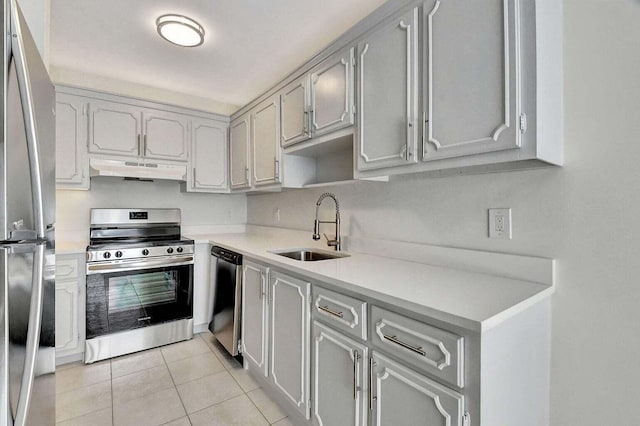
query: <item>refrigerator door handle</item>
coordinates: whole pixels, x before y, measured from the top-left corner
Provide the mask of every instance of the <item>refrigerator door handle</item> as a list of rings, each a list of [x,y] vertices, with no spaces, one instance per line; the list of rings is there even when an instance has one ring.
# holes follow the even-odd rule
[[[33,387],[39,344],[42,320],[44,276],[45,250],[45,244],[38,244],[35,249],[33,261],[32,291],[31,295],[28,327],[26,344],[24,370],[23,373],[14,426],[25,426],[33,391]]]
[[[28,66],[26,62],[20,18],[16,0],[11,0],[10,6],[11,10],[11,36],[12,51],[16,67],[18,83],[24,118],[31,176],[33,204],[35,227],[37,238],[45,238],[44,211],[42,176],[41,177],[40,158],[36,121],[31,81],[30,80]]]

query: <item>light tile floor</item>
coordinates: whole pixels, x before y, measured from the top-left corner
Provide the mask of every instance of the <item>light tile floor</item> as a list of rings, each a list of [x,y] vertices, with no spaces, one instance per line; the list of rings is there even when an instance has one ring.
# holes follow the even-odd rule
[[[247,373],[235,359],[225,352],[209,332],[197,335],[191,340],[88,365],[76,363],[58,367],[56,374],[56,426],[194,426],[207,425],[224,426],[228,425],[259,426],[269,425],[293,426],[281,410]]]

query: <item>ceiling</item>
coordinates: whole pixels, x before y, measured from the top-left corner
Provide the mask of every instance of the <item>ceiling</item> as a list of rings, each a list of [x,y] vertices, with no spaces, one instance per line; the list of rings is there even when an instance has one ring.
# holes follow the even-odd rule
[[[234,105],[244,105],[266,90],[334,40],[354,24],[380,6],[385,0],[156,0],[52,0],[51,7],[50,58],[52,67],[154,87]],[[173,45],[158,37],[155,26],[156,17],[168,13],[182,14],[197,20],[205,29],[205,44],[196,48],[184,48]]]

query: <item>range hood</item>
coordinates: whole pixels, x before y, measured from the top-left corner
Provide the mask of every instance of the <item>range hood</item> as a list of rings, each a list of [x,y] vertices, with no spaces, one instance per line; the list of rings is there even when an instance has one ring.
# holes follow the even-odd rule
[[[108,159],[90,158],[90,174],[91,178],[100,176],[132,178],[158,180],[164,180],[185,181],[187,170],[186,165],[180,165],[158,162],[148,163],[132,161],[116,160]]]

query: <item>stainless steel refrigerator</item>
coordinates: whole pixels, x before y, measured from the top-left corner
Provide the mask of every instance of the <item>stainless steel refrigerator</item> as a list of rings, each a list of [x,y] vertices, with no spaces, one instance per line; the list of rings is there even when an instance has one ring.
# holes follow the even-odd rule
[[[55,123],[54,119],[55,97],[54,89],[19,8],[14,0],[2,0],[2,56],[3,60],[2,83],[2,137],[0,141],[0,396],[0,425],[53,425],[55,421],[55,253]]]

